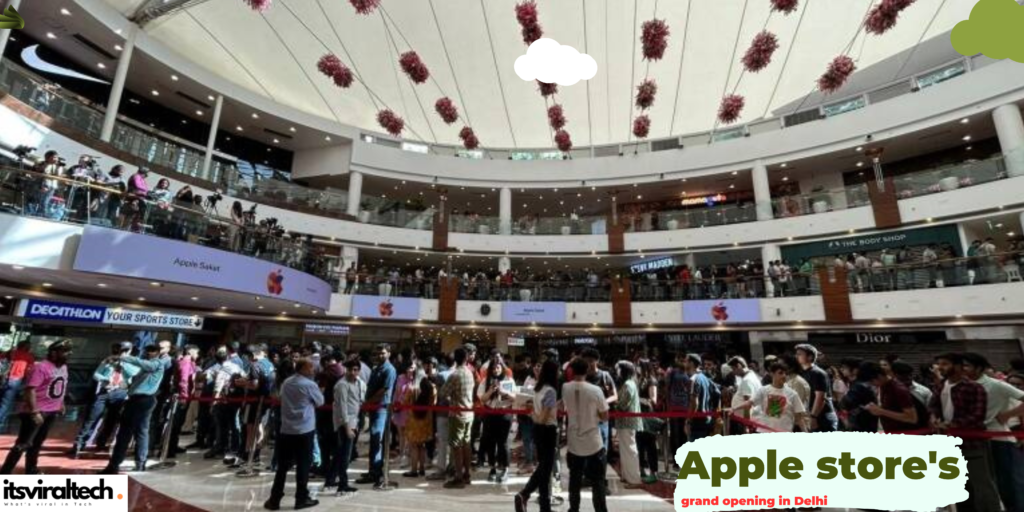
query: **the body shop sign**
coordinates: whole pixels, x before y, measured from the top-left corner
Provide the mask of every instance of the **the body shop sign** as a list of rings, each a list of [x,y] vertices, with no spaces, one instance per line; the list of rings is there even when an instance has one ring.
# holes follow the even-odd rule
[[[502,321],[508,323],[564,323],[566,320],[566,307],[565,303],[555,302],[504,302],[502,305]]]
[[[229,252],[183,242],[88,225],[84,230],[74,263],[74,270],[200,286],[281,299],[310,305],[320,309],[329,309],[331,288],[328,283],[311,275],[277,264]]]
[[[204,318],[197,315],[190,315],[149,310],[140,310],[117,307],[96,306],[30,299],[21,301],[18,308],[17,316],[31,319],[48,320],[103,325],[125,326],[158,329],[202,330]]]

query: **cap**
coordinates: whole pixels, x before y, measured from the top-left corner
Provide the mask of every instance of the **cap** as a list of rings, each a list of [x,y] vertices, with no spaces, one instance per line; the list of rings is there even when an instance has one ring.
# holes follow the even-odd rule
[[[686,355],[686,359],[690,362],[699,367],[702,363],[700,355],[699,355],[695,353],[690,353]]]
[[[477,349],[475,345],[471,343],[465,343],[462,348],[468,353],[473,353],[477,352]]]
[[[119,343],[119,349],[122,351],[128,351],[132,350],[133,346],[132,342],[127,341],[123,341]]]
[[[797,351],[803,351],[810,355],[812,362],[816,360],[818,356],[819,352],[813,345],[807,344],[798,344],[794,350]]]
[[[67,352],[72,350],[72,344],[71,340],[67,339],[63,339],[49,345],[47,351],[50,352],[60,351]]]

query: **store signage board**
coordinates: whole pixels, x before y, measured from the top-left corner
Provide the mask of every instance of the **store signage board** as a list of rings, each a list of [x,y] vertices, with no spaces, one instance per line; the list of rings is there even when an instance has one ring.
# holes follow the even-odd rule
[[[566,320],[566,304],[559,302],[504,302],[502,305],[502,321],[508,323],[536,323],[541,324],[564,323]]]
[[[526,347],[526,339],[523,337],[511,337],[511,336],[507,338],[507,346],[512,347]]]
[[[760,299],[736,299],[734,300],[711,300],[683,301],[683,324],[713,324],[756,323],[761,321]]]
[[[364,319],[409,320],[420,320],[420,299],[396,297],[355,295],[352,301],[352,316]]]
[[[844,255],[856,252],[872,252],[884,249],[895,250],[899,248],[934,244],[938,245],[949,244],[960,257],[961,246],[959,233],[955,225],[944,225],[931,227],[887,232],[886,233],[834,238],[830,240],[782,246],[782,258],[791,262],[798,262],[802,259],[838,255]]]
[[[662,258],[649,261],[645,261],[633,264],[629,267],[632,274],[641,274],[663,269],[675,267],[675,260],[671,256],[666,258]]]
[[[309,305],[324,310],[329,309],[332,290],[330,284],[309,274],[270,262],[229,252],[179,241],[93,226],[85,226],[74,262],[74,270],[207,287],[281,299]]]
[[[348,325],[332,324],[305,324],[304,331],[307,334],[333,336],[348,336],[350,333],[350,329]]]
[[[20,301],[17,316],[30,319],[50,320],[101,325],[124,326],[157,329],[202,330],[204,318],[200,316],[156,311],[76,304],[32,299]]]

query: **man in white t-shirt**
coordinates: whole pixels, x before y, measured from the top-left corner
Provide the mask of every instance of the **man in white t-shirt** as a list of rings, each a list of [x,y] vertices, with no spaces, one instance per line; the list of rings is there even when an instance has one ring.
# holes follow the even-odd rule
[[[757,390],[762,387],[761,382],[756,372],[750,370],[744,358],[739,355],[730,359],[728,363],[736,380],[736,389],[733,395],[731,405],[732,409],[740,409],[740,405],[752,399]],[[746,430],[743,425],[737,423],[733,431],[737,433],[741,433]],[[748,419],[752,416],[752,411],[748,409],[742,409],[742,416]],[[755,407],[759,404],[754,404]]]
[[[753,397],[734,407],[731,412],[745,411],[756,407],[755,420],[769,428],[758,427],[757,431],[762,433],[775,432],[792,432],[795,425],[799,426],[801,431],[808,431],[809,422],[807,418],[804,403],[793,389],[786,385],[788,370],[784,363],[776,362],[771,365],[769,369],[772,380],[770,385],[761,387],[755,391]]]
[[[987,395],[985,421],[985,430],[996,432],[1009,432],[1008,419],[1024,415],[1024,392],[1004,381],[993,379],[984,373],[991,367],[985,356],[975,353],[965,353],[963,368],[966,377],[981,385],[985,390]],[[1013,436],[993,438],[989,441],[992,460],[995,470],[994,475],[1001,500],[1006,511],[1015,511],[1024,510],[1024,453]]]
[[[593,483],[592,490],[593,505],[595,512],[607,512],[605,497],[605,485],[606,455],[599,425],[608,421],[608,403],[601,388],[585,381],[589,364],[582,358],[575,358],[569,366],[575,379],[562,386],[562,398],[568,421],[567,434],[567,461],[570,472],[569,492],[570,496],[570,512],[580,511],[580,494],[584,476]]]

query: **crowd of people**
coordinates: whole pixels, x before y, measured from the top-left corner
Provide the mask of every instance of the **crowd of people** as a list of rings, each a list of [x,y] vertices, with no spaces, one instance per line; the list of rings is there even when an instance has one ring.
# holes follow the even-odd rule
[[[579,511],[580,489],[590,486],[595,510],[605,512],[607,465],[613,464],[627,489],[658,481],[660,453],[710,435],[805,431],[816,432],[849,431],[899,433],[952,432],[963,438],[970,497],[961,510],[1020,510],[1024,505],[1024,459],[1018,441],[1024,415],[1024,359],[997,370],[978,353],[948,353],[935,356],[933,363],[916,369],[892,353],[870,361],[847,359],[829,364],[816,347],[804,343],[783,356],[769,356],[760,364],[736,355],[673,353],[668,360],[649,359],[642,349],[619,361],[605,360],[594,347],[575,351],[565,359],[554,347],[512,359],[494,349],[484,358],[471,343],[444,354],[393,353],[386,344],[364,352],[346,352],[314,342],[300,347],[229,344],[210,348],[204,355],[191,344],[178,349],[162,340],[133,355],[130,343],[117,343],[95,371],[96,394],[68,456],[78,457],[89,450],[105,453],[114,439],[105,473],[118,473],[134,440],[134,471],[145,471],[150,452],[173,458],[193,448],[236,469],[264,463],[276,474],[266,509],[279,509],[288,473],[295,469],[297,509],[318,505],[309,490],[310,478],[324,478],[323,488],[348,496],[364,485],[382,488],[388,485],[386,464],[399,464],[405,478],[444,481],[444,488],[465,488],[476,470],[486,471],[488,482],[505,483],[513,472],[530,478],[514,498],[515,510],[523,512],[535,492],[542,511],[549,511],[555,494],[561,494],[561,446],[566,448],[570,509]],[[20,430],[0,472],[10,475],[24,455],[26,474],[38,473],[38,456],[49,431],[64,408],[69,341],[50,344],[45,360],[35,362],[25,344],[6,355],[7,389],[21,390]],[[368,433],[368,470],[355,479],[348,478],[363,433]],[[261,459],[263,447],[274,446],[269,462]],[[180,446],[184,432],[195,435],[191,445]],[[13,403],[4,392],[2,410],[6,413]],[[1006,436],[970,436],[986,432],[1006,432]]]
[[[82,154],[76,164],[69,166],[57,151],[51,150],[28,172],[12,173],[14,190],[22,195],[24,214],[57,220],[98,225],[195,243],[269,260],[325,278],[330,276],[330,261],[325,257],[323,247],[313,243],[311,235],[287,232],[276,218],[257,218],[255,205],[246,210],[240,201],[234,201],[224,216],[217,205],[223,198],[218,192],[204,197],[186,184],[174,191],[170,179],[160,177],[153,186],[149,180],[150,171],[143,166],[128,177],[124,166],[117,164],[104,173],[95,157]]]

